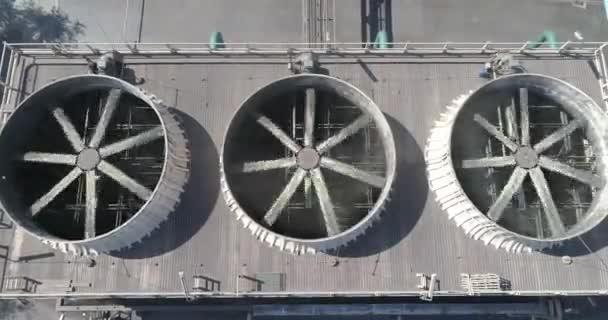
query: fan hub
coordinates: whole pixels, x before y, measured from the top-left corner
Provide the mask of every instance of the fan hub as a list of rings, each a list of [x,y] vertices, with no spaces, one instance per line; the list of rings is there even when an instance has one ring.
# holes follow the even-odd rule
[[[97,150],[93,148],[86,148],[78,154],[76,163],[78,167],[85,171],[92,170],[97,167],[97,166],[101,160],[101,156]]]
[[[518,166],[526,169],[530,169],[536,167],[538,163],[538,155],[534,149],[528,146],[522,146],[516,151],[515,155],[515,159]]]
[[[318,152],[314,148],[306,147],[300,150],[297,155],[297,162],[299,167],[306,170],[310,170],[316,168],[319,164],[321,158]]]

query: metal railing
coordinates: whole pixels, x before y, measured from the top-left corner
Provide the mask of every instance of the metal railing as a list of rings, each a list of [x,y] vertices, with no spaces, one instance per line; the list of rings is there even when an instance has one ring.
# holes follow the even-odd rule
[[[127,59],[134,58],[148,59],[152,56],[199,57],[229,58],[233,56],[248,57],[263,57],[268,56],[283,57],[308,52],[337,57],[350,56],[399,57],[442,56],[458,58],[467,57],[491,56],[497,53],[509,53],[520,56],[543,57],[581,57],[591,59],[596,67],[604,105],[608,110],[608,68],[604,52],[608,49],[608,42],[564,42],[558,43],[508,42],[405,42],[388,44],[389,48],[374,48],[373,43],[326,43],[316,48],[314,44],[306,43],[227,43],[220,46],[208,43],[31,43],[12,44],[5,43],[0,56],[0,70],[7,70],[0,78],[0,86],[3,92],[0,104],[0,124],[4,123],[8,114],[4,107],[17,100],[12,97],[20,89],[15,76],[21,66],[22,56],[38,59],[56,58],[81,59],[85,57],[92,57],[114,50],[124,55]],[[347,292],[286,292],[239,294],[228,292],[197,292],[192,294],[198,296],[222,297],[249,296],[261,297],[266,296],[347,296],[351,297],[364,296],[417,296],[421,291],[398,291],[360,292],[351,291]],[[116,292],[112,293],[0,293],[0,298],[35,297],[95,297],[112,295],[116,296],[147,297],[183,297],[183,292]],[[548,296],[608,295],[608,290],[564,290],[514,291],[508,290],[496,294],[506,296]],[[447,296],[469,294],[465,291],[435,291],[435,296]]]
[[[597,70],[597,74],[603,103],[605,111],[608,111],[608,69],[606,61],[605,52],[608,48],[608,43],[604,43],[598,48],[594,54],[594,64]]]
[[[608,109],[608,84],[606,63],[604,53],[608,43],[604,42],[574,42],[569,41],[556,43],[538,42],[399,42],[386,44],[386,48],[375,48],[373,43],[224,43],[220,44],[204,43],[5,43],[0,60],[0,68],[7,68],[3,80],[0,76],[0,86],[3,90],[0,106],[5,106],[11,101],[13,93],[19,90],[15,86],[15,72],[23,56],[39,59],[57,58],[80,59],[93,57],[113,50],[125,55],[125,59],[146,59],[163,56],[187,58],[213,57],[218,58],[243,57],[288,57],[302,53],[313,52],[322,56],[345,57],[415,57],[442,56],[458,58],[465,57],[491,56],[497,53],[508,53],[520,56],[541,57],[582,57],[592,59],[597,67],[604,105]]]
[[[262,298],[267,297],[282,298],[297,297],[301,298],[312,297],[328,297],[332,298],[339,297],[419,297],[422,291],[418,290],[406,291],[378,291],[371,290],[367,291],[297,291],[263,292],[256,291],[252,292],[245,292],[223,291],[219,292],[197,291],[188,292],[192,298],[222,298],[251,297]],[[68,292],[36,293],[12,292],[0,293],[0,299],[29,298],[106,298],[108,297],[117,298],[185,298],[184,291],[159,291],[155,292],[145,291],[138,292],[119,291],[115,292]],[[608,296],[608,290],[515,290],[511,291],[500,291],[483,295],[486,296],[506,297],[510,296],[527,297],[594,296]],[[433,292],[435,297],[456,297],[469,295],[469,292],[464,290],[437,290]]]
[[[521,54],[538,56],[543,55],[587,55],[592,56],[605,42],[574,42],[568,41],[555,43],[541,42],[404,42],[388,43],[385,48],[376,48],[373,43],[225,43],[221,44],[205,43],[34,43],[7,44],[11,50],[29,56],[52,56],[56,57],[67,56],[98,55],[104,52],[114,50],[122,54],[143,56],[156,55],[222,56],[239,55],[285,55],[312,52],[319,54],[340,55],[360,55],[364,54],[379,55],[465,55],[469,54],[480,55],[489,55],[499,53]]]

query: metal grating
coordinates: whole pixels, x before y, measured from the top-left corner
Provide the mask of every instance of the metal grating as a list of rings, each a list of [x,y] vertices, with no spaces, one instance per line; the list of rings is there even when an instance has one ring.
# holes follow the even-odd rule
[[[4,291],[21,292],[31,292],[29,293],[35,292],[40,282],[31,279],[26,277],[7,277],[4,282],[3,289]]]
[[[482,293],[494,292],[508,290],[510,289],[510,285],[508,281],[493,273],[478,274],[463,273],[461,276],[461,287],[465,290],[471,295]]]

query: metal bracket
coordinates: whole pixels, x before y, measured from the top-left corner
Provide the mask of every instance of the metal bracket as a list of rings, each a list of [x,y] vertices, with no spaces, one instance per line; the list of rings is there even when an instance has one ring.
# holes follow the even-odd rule
[[[288,66],[291,71],[296,74],[303,73],[314,73],[318,70],[319,66],[318,58],[316,54],[312,52],[304,53],[297,56],[292,64],[291,61]]]
[[[0,87],[4,88],[8,88],[6,89],[10,90],[17,92],[21,92],[18,89],[10,86],[4,82],[0,80]]]
[[[548,299],[547,303],[549,314],[549,320],[563,320],[563,306],[560,300],[556,298],[552,299]]]
[[[50,48],[54,53],[54,54],[59,55],[63,55],[64,53],[61,44],[53,44],[55,45],[51,45]]]
[[[437,278],[437,274],[433,274],[429,275],[421,273],[417,273],[416,276],[420,278],[420,282],[417,286],[418,289],[427,290],[421,292],[420,297],[421,300],[430,302],[433,300],[434,292],[439,282]]]
[[[132,52],[130,53],[137,54],[139,53],[139,51],[136,45],[126,44],[124,45]]]
[[[243,280],[249,281],[254,284],[254,288],[250,290],[246,290],[245,292],[257,291],[261,291],[261,287],[263,283],[264,282],[260,280],[253,276],[252,276],[245,274],[239,274],[237,278],[237,282],[240,279],[245,279]]]
[[[90,49],[91,53],[95,55],[99,55],[101,54],[100,50],[97,49],[88,44],[84,45],[89,49]]]
[[[166,46],[172,54],[178,54],[178,50],[169,44],[166,44]]]
[[[190,295],[190,293],[188,287],[185,280],[184,273],[183,271],[178,272],[180,283],[184,292],[184,294],[186,301],[191,301],[195,299]]]
[[[588,0],[572,0],[572,6],[575,7],[583,9],[587,9]]]

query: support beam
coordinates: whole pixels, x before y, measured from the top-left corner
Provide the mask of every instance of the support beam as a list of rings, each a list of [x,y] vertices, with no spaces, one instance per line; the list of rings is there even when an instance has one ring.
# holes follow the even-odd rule
[[[539,302],[531,302],[529,303],[500,303],[468,304],[446,303],[437,304],[427,303],[395,304],[329,304],[325,305],[321,304],[307,304],[303,305],[295,304],[288,305],[284,304],[261,305],[253,306],[253,313],[254,317],[279,317],[302,316],[359,316],[382,315],[386,316],[390,315],[421,316],[472,316],[479,315],[528,316],[547,317],[547,309],[545,305]]]

